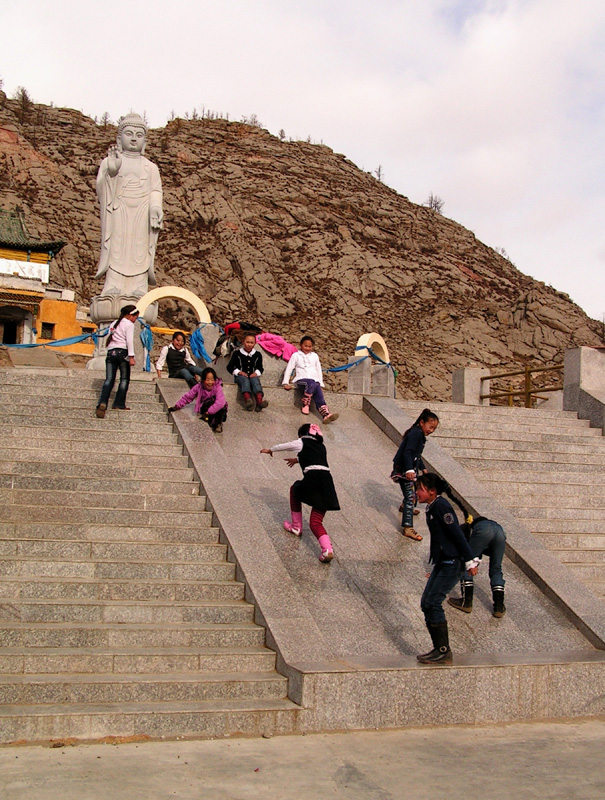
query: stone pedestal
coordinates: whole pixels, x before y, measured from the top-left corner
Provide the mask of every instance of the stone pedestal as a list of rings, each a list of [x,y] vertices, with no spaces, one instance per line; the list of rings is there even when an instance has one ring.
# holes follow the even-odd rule
[[[370,394],[372,383],[372,366],[370,358],[366,358],[358,364],[348,369],[348,377],[347,392],[355,394]],[[353,363],[359,359],[360,355],[355,355],[349,358],[349,363]]]
[[[394,373],[390,366],[379,364],[372,365],[372,375],[371,394],[374,395],[393,397],[395,389],[394,384]]]
[[[485,368],[465,368],[454,371],[452,377],[452,399],[454,403],[474,405],[489,405],[489,398],[480,399],[482,394],[488,394],[490,390],[490,381],[481,379],[490,375],[490,370]]]

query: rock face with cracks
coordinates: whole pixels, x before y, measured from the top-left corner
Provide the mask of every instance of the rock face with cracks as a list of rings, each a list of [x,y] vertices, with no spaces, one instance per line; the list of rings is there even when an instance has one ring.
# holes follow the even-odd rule
[[[525,275],[462,226],[428,208],[414,204],[326,146],[278,139],[259,127],[219,119],[185,120],[176,118],[161,129],[149,130],[146,154],[159,166],[163,184],[165,218],[155,262],[158,285],[179,285],[200,295],[219,324],[245,319],[296,343],[305,331],[314,335],[324,368],[346,363],[361,332],[378,331],[388,342],[401,396],[449,399],[452,370],[473,364],[500,370],[528,364],[539,366],[559,361],[568,347],[600,343],[601,324],[590,318],[564,294]],[[94,277],[101,239],[94,183],[98,164],[116,135],[115,125],[100,125],[80,112],[11,100],[0,92],[0,208],[23,207],[30,232],[45,239],[68,242],[51,266],[51,281],[73,289],[83,304],[100,292],[101,284]],[[196,321],[190,309],[168,300],[160,304],[160,324],[192,330]],[[335,389],[346,380],[342,374],[330,380]]]

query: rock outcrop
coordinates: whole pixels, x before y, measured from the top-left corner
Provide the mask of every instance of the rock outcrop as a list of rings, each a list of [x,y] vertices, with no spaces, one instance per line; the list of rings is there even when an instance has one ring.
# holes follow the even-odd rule
[[[505,258],[477,240],[472,232],[430,209],[411,202],[324,145],[281,140],[254,126],[218,119],[176,120],[149,132],[147,154],[160,168],[164,190],[165,223],[156,254],[157,285],[178,284],[200,295],[218,323],[245,319],[297,342],[303,332],[315,334],[324,367],[345,363],[359,334],[375,329],[388,341],[402,396],[449,398],[451,370],[472,363],[496,368],[558,361],[567,347],[600,343],[600,324],[590,318],[566,295],[521,273]],[[41,237],[68,241],[51,268],[51,279],[74,290],[85,304],[102,286],[94,277],[101,238],[94,185],[97,169],[117,131],[112,125],[100,125],[77,111],[34,105],[27,107],[0,94],[0,207],[23,207],[29,229]],[[165,300],[159,308],[163,323],[191,329],[195,322],[190,309]]]

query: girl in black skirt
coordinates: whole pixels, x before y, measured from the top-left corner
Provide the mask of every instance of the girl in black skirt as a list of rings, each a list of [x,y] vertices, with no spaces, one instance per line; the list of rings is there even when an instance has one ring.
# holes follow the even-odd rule
[[[310,527],[317,539],[321,549],[320,561],[327,563],[331,561],[334,555],[330,538],[323,526],[323,519],[327,510],[341,510],[327,460],[327,455],[321,431],[316,424],[304,424],[298,430],[298,439],[261,450],[260,452],[272,456],[275,451],[291,450],[297,453],[296,457],[285,459],[290,468],[299,463],[303,472],[303,479],[295,482],[290,488],[290,497],[291,519],[284,522],[284,528],[299,537],[302,532],[302,502],[311,506]]]

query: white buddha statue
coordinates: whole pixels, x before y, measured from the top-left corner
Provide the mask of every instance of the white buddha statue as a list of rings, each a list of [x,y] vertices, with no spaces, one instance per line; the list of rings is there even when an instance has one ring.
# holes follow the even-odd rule
[[[106,276],[102,295],[120,295],[134,298],[143,296],[148,290],[148,285],[155,285],[154,260],[158,237],[163,223],[161,178],[157,166],[143,156],[146,141],[147,127],[140,115],[131,113],[121,118],[118,124],[117,144],[110,147],[107,156],[101,163],[97,177],[97,193],[100,204],[101,226],[101,252],[96,278]]]

